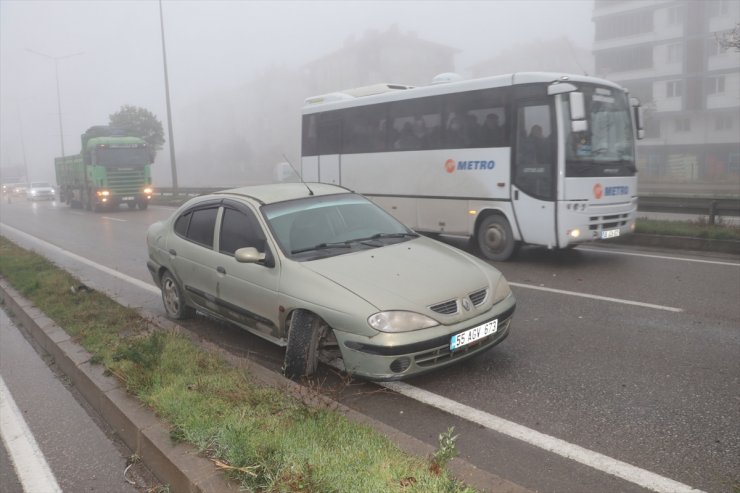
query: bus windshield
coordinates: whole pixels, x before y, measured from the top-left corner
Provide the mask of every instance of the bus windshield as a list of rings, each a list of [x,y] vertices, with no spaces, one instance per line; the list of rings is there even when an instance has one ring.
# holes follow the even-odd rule
[[[145,147],[100,147],[95,149],[94,153],[95,159],[94,163],[99,166],[112,167],[140,167],[151,163],[151,156],[149,150]]]
[[[583,86],[582,91],[584,95],[588,130],[581,132],[572,132],[570,110],[568,100],[564,99],[563,124],[565,138],[566,176],[630,176],[635,174],[635,146],[629,102],[626,93],[616,89],[605,87]]]

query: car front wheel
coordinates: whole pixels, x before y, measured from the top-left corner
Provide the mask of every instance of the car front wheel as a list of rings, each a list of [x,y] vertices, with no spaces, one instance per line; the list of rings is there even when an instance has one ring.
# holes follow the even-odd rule
[[[161,282],[161,288],[163,304],[168,317],[177,320],[189,318],[194,315],[194,311],[192,307],[188,307],[183,297],[182,289],[174,277],[170,272],[165,272],[162,277]]]
[[[331,331],[328,325],[318,317],[304,310],[298,310],[292,314],[290,325],[284,365],[284,373],[289,378],[296,378],[313,375],[324,352],[331,346],[335,345]]]

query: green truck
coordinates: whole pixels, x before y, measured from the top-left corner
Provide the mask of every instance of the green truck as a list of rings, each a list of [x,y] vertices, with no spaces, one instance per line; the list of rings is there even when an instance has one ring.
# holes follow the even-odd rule
[[[106,126],[92,126],[81,137],[82,149],[79,155],[59,157],[55,159],[56,178],[60,193],[60,201],[72,206],[83,207],[88,210],[99,211],[107,207],[116,207],[125,202],[129,208],[146,209],[152,195],[151,165],[155,151],[141,138],[129,135],[124,130]]]

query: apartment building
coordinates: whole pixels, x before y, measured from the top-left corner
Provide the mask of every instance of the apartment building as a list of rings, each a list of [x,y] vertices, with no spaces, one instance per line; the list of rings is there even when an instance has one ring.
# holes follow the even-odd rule
[[[740,3],[736,0],[595,0],[593,14],[595,31],[594,56],[596,75],[618,82],[641,100],[646,115],[646,137],[640,144],[640,177],[642,181],[714,183],[737,184],[740,190],[740,52],[732,48],[723,50],[717,41],[716,33],[733,29],[740,21]]]

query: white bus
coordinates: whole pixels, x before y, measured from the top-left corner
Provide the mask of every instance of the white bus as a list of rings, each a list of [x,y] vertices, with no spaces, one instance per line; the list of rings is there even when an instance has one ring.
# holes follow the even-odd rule
[[[452,80],[454,73],[428,86],[377,85],[308,98],[303,109],[301,166],[302,180],[338,184],[367,196],[410,227],[420,232],[470,236],[485,258],[506,261],[522,243],[563,249],[583,242],[617,237],[633,231],[637,206],[635,136],[640,134],[639,101],[629,98],[626,90],[610,81],[584,76],[543,73],[517,73],[473,80]]]

